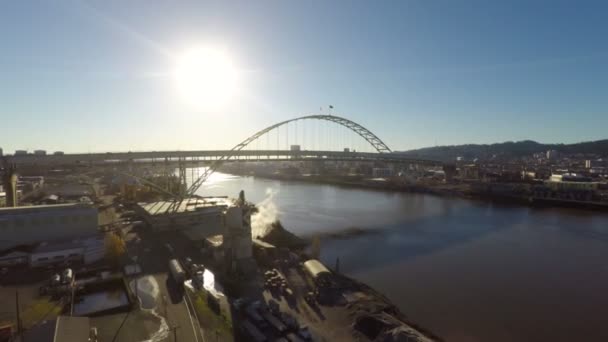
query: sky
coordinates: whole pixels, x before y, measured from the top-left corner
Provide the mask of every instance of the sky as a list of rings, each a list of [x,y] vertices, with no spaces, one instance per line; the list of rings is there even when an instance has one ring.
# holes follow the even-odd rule
[[[322,111],[333,105],[333,114],[351,119],[371,130],[395,151],[428,146],[527,140],[568,143],[608,138],[608,66],[608,1],[451,1],[408,0],[394,1],[130,1],[4,1],[0,2],[0,146],[7,154],[19,149],[76,152],[214,149],[228,149],[255,132],[276,122]],[[218,108],[203,108],[187,103],[177,94],[173,70],[182,53],[197,46],[212,47],[228,53],[238,73],[238,88],[229,102]]]

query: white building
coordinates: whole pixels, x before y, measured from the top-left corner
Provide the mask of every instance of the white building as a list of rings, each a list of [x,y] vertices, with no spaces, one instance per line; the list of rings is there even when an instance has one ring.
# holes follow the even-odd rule
[[[29,253],[25,251],[16,250],[12,250],[4,253],[0,255],[0,267],[8,267],[20,265],[27,264],[29,260]]]
[[[65,240],[94,235],[98,232],[98,214],[97,209],[89,205],[74,203],[68,204],[0,208],[0,251],[21,245],[31,245],[46,241]]]
[[[68,241],[48,242],[44,242],[32,251],[29,257],[30,267],[40,267],[48,265],[79,263],[89,264],[95,262],[104,258],[105,254],[104,240],[102,234],[98,234],[90,237],[74,239]]]
[[[172,202],[164,201],[149,203],[138,203],[135,209],[153,231],[174,231],[180,233],[190,240],[208,249],[217,261],[222,260],[224,268],[231,271],[240,270],[244,273],[250,272],[253,263],[252,252],[251,215],[251,207],[244,200],[244,194],[243,199],[235,200],[223,197],[187,198],[179,204],[172,206]]]
[[[561,175],[557,174],[553,174],[550,178],[543,183],[548,187],[555,191],[596,191],[599,187],[599,183],[591,181],[591,179],[577,175],[573,174],[567,174]]]

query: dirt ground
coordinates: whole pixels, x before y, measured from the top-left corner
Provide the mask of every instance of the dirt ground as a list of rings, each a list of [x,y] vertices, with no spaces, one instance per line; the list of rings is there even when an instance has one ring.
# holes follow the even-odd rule
[[[37,281],[23,285],[13,286],[15,285],[0,286],[0,325],[9,324],[14,324],[16,328],[17,321],[16,298],[16,293],[19,292],[19,308],[22,324],[24,328],[28,328],[42,321],[55,318],[60,312],[62,307],[58,302],[50,300],[49,296],[39,296],[38,292],[40,287],[44,282]]]

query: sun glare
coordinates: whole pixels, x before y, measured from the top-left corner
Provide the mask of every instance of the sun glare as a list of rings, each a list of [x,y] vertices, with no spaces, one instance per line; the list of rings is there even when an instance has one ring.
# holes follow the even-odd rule
[[[224,105],[234,96],[237,86],[237,71],[232,60],[228,54],[221,50],[209,48],[195,48],[185,52],[178,58],[174,74],[177,87],[180,94],[186,102],[197,107],[212,109],[220,107]]]

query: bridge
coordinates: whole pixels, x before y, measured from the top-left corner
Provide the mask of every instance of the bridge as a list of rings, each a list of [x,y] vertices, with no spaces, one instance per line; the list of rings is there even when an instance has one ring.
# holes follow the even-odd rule
[[[195,151],[156,151],[134,152],[83,153],[52,155],[36,155],[32,154],[11,156],[6,156],[9,162],[18,166],[55,166],[60,165],[64,166],[84,164],[90,165],[114,164],[127,162],[140,163],[153,163],[168,162],[175,163],[184,161],[199,164],[209,164],[220,160],[231,161],[338,161],[374,161],[397,162],[407,162],[419,164],[437,165],[442,163],[436,160],[414,158],[396,153],[382,153],[349,151],[275,150],[199,150]]]
[[[40,155],[34,154],[7,156],[7,161],[18,166],[34,166],[105,165],[137,165],[141,163],[162,163],[197,164],[210,165],[199,177],[195,179],[185,193],[171,195],[181,202],[185,197],[192,196],[208,178],[213,173],[224,163],[238,161],[356,161],[434,165],[442,165],[441,161],[414,158],[393,152],[379,137],[363,126],[348,119],[333,115],[306,115],[274,124],[259,131],[228,150],[170,151],[120,152]],[[323,148],[319,141],[332,142],[331,148]],[[306,128],[305,122],[317,123],[317,127],[310,128]],[[360,146],[359,151],[345,146]],[[306,149],[307,145],[320,148]],[[358,138],[358,142],[353,142],[352,136]],[[332,126],[319,126],[319,122]],[[350,137],[344,134],[344,130],[352,135]],[[369,151],[360,151],[366,147]]]

